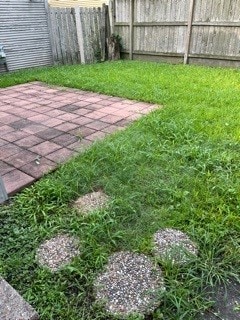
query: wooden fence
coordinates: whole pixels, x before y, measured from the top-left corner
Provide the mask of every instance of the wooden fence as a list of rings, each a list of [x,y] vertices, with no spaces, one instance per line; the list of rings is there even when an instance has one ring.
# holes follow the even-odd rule
[[[58,64],[90,63],[96,61],[104,61],[106,56],[106,39],[108,36],[110,31],[108,10],[108,6],[103,5],[102,8],[84,8],[80,7],[70,8],[49,8],[49,17],[50,31],[54,63]]]
[[[113,0],[113,24],[114,32],[118,34],[122,37],[124,52],[131,59],[164,60],[172,62],[197,63],[203,64],[231,66],[240,67],[240,0]]]

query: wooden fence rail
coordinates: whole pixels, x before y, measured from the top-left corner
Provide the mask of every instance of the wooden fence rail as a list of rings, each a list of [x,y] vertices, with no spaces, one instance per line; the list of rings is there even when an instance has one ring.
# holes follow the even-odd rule
[[[109,35],[109,23],[108,6],[103,5],[102,8],[84,8],[80,7],[70,8],[49,8],[49,19],[50,31],[53,55],[54,64],[60,64],[91,63],[97,61],[104,61],[106,54],[106,39]]]
[[[240,0],[113,0],[113,24],[114,32],[118,34],[122,37],[124,52],[130,59],[165,60],[173,62],[196,63],[213,65],[214,64],[240,67]]]

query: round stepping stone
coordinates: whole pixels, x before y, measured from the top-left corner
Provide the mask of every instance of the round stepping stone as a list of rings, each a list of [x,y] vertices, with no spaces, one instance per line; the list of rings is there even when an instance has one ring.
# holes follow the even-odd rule
[[[146,315],[151,314],[160,303],[159,298],[159,292],[165,290],[161,268],[154,266],[150,259],[146,255],[127,252],[118,252],[111,256],[107,265],[105,272],[99,275],[94,284],[96,295],[96,300],[105,305],[105,309],[112,315],[125,317],[133,314]]]
[[[93,211],[98,210],[104,209],[107,205],[109,198],[105,193],[101,191],[99,191],[95,192],[89,193],[79,198],[74,202],[73,207],[83,214],[87,214]]]
[[[62,234],[48,240],[41,244],[36,254],[36,258],[40,265],[47,267],[52,271],[56,271],[66,264],[70,263],[73,257],[79,255],[79,245],[78,240],[74,237],[67,235]]]
[[[197,255],[198,252],[196,244],[190,240],[190,238],[184,233],[176,229],[166,228],[167,229],[162,229],[156,232],[154,236],[154,254],[164,260],[170,260],[174,263],[178,263],[180,264],[185,263],[192,257]]]

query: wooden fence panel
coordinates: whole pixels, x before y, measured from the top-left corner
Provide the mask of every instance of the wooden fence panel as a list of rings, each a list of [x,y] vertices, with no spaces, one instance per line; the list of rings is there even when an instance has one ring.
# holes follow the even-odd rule
[[[210,0],[206,1],[196,0],[195,9],[194,20],[196,21],[209,22],[220,22],[218,21],[232,22],[234,21],[239,22],[239,0]]]
[[[207,1],[195,0],[195,6],[191,40],[191,46],[189,54],[190,57],[204,56],[207,58],[217,58],[225,60],[229,59],[240,60],[240,0],[210,0]]]
[[[128,54],[130,59],[142,57],[156,60],[156,58],[165,60],[169,58],[179,58],[185,63],[198,62],[214,64],[215,62],[221,65],[240,66],[240,0],[114,0],[114,28],[115,32],[121,36],[125,55]]]
[[[130,20],[130,1],[128,0],[121,0],[121,2],[116,1],[115,19],[116,23],[120,22],[121,23],[128,23]],[[119,6],[121,6],[120,8],[122,9],[118,10]]]
[[[134,22],[168,22],[185,21],[187,18],[188,6],[189,2],[185,0],[151,0],[153,1],[147,0],[139,0],[135,2],[135,9]]]
[[[183,34],[184,36],[186,30],[185,27],[169,26],[158,26],[144,27],[136,26],[134,34],[134,52],[138,51],[138,53],[142,52],[149,53],[160,53],[158,52],[165,53],[183,53],[184,49],[184,39]]]
[[[133,44],[134,52],[138,54],[157,54],[161,53],[165,55],[172,54],[176,55],[183,54],[185,43],[186,23],[188,12],[188,1],[184,0],[171,0],[167,1],[163,0],[135,0],[133,7],[134,12],[133,15],[134,22],[133,23]],[[116,18],[114,28],[116,33],[117,33],[121,36],[124,49],[128,52],[130,49],[130,15],[130,0],[115,0],[115,6],[116,10],[115,14]]]
[[[222,57],[235,57],[240,59],[240,28],[238,27],[226,29],[226,27],[208,26],[209,27],[197,26],[193,27],[191,47],[190,55],[212,55]]]
[[[54,62],[58,64],[90,63],[101,60],[105,60],[106,52],[106,38],[108,35],[109,30],[106,30],[107,14],[107,6],[104,5],[102,8],[84,8],[80,7],[72,8],[50,8],[49,11],[51,30],[51,35],[53,46],[53,50]]]

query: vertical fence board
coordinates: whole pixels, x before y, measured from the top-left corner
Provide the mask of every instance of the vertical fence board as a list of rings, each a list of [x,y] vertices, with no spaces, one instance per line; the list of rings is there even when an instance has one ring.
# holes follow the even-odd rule
[[[53,13],[48,10],[48,15],[49,31],[51,40],[51,44],[53,56],[53,62],[55,62],[57,58],[57,54],[56,39],[55,33]]]
[[[129,30],[130,30],[129,35],[129,59],[132,60],[133,58],[134,42],[134,29],[133,25],[134,21],[134,6],[135,2],[134,0],[130,0],[130,13]]]
[[[68,38],[66,32],[66,18],[65,9],[64,7],[61,11],[61,17],[62,33],[63,49],[63,55],[67,65],[68,63],[69,65],[69,55]]]
[[[56,62],[62,64],[64,63],[62,53],[60,40],[61,38],[61,32],[59,24],[58,9],[53,9],[53,16],[54,18],[53,22],[55,31],[54,35],[55,39],[56,43],[55,41],[56,46],[57,58]]]
[[[102,12],[100,9],[99,11],[100,29],[101,52],[102,60],[105,61],[106,59],[106,40],[107,42],[106,30],[109,25],[107,26],[108,22],[106,18],[107,6],[105,5],[104,4]]]
[[[93,60],[93,58],[94,52],[93,54],[94,48],[93,38],[94,18],[94,11],[92,15],[91,13],[91,9],[88,9],[87,12],[87,19],[89,27],[89,31],[88,44],[88,51],[89,59],[92,60]]]
[[[66,7],[64,11],[65,29],[65,34],[66,38],[67,50],[68,64],[73,64],[73,60],[72,59],[73,55],[73,51],[72,40],[71,33],[69,31],[69,20],[70,16],[69,13],[69,9],[67,8]]]
[[[66,17],[67,25],[67,31],[69,42],[69,46],[71,57],[71,63],[73,64],[77,63],[76,54],[75,37],[74,38],[75,32],[72,32],[73,25],[72,12],[71,8],[67,8],[66,10],[66,14],[67,18]]]

